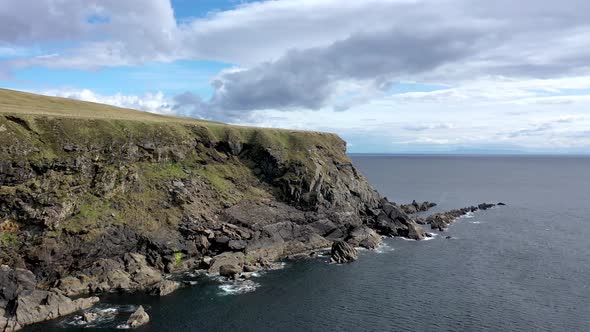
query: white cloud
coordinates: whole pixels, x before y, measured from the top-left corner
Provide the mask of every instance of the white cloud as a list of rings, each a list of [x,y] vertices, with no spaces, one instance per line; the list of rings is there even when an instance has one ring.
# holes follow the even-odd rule
[[[590,106],[590,2],[586,0],[506,0],[484,1],[462,0],[284,0],[255,2],[239,5],[233,9],[178,23],[169,0],[4,0],[0,8],[0,65],[0,71],[31,66],[88,69],[141,64],[152,61],[168,62],[183,59],[224,61],[237,66],[213,77],[213,98],[209,103],[190,93],[173,96],[157,93],[141,95],[100,95],[88,90],[51,91],[47,93],[168,114],[181,114],[247,124],[333,131],[352,138],[352,147],[362,147],[361,134],[389,144],[465,146],[495,144],[508,147],[583,148],[590,150],[590,120],[586,112]],[[390,95],[391,84],[400,81],[426,82],[448,88],[430,92],[413,92]]]
[[[77,90],[68,89],[64,90],[49,90],[38,92],[45,95],[76,99],[86,101],[106,104],[124,108],[128,108],[161,114],[175,114],[169,101],[162,92],[150,93],[146,93],[140,96],[136,95],[126,95],[122,94],[108,95],[101,95],[87,89]]]

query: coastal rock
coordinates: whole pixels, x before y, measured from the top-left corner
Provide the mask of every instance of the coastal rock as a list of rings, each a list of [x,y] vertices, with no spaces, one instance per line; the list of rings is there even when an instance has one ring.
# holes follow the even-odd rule
[[[349,234],[346,240],[348,243],[355,247],[363,247],[369,249],[374,249],[378,247],[381,243],[381,237],[372,229],[365,225],[363,225],[354,228]]]
[[[48,291],[42,290],[36,288],[36,280],[31,271],[20,269],[13,269],[7,266],[2,266],[0,269],[0,315],[0,325],[2,331],[14,331],[31,324],[60,317],[81,310],[89,308],[99,301],[98,297],[82,298],[73,300],[66,296],[56,289],[52,289]]]
[[[139,308],[132,314],[131,315],[127,321],[127,325],[131,328],[133,329],[139,327],[148,323],[150,319],[149,315],[144,310],[143,306],[139,306]]]
[[[241,271],[243,267],[245,258],[244,254],[240,252],[227,252],[213,257],[211,265],[209,269],[208,268],[208,273],[215,274],[219,274],[221,266],[232,266],[236,270]]]
[[[485,203],[483,203],[478,205],[478,209],[482,210],[486,210],[491,208],[495,206],[495,204]]]
[[[332,246],[331,251],[331,260],[336,263],[349,263],[354,261],[358,259],[358,254],[357,250],[345,241],[335,241]]]
[[[426,201],[424,202],[419,203],[414,200],[411,204],[403,204],[398,206],[406,213],[409,214],[414,214],[420,212],[424,212],[429,210],[437,205],[436,203]]]
[[[426,233],[422,228],[421,226],[413,222],[408,222],[407,227],[408,225],[408,230],[406,236],[409,239],[418,240],[422,240],[426,237]]]
[[[432,229],[436,229],[440,231],[444,231],[449,225],[459,218],[473,212],[480,210],[486,210],[496,206],[496,204],[486,203],[482,203],[477,206],[472,206],[434,214],[425,218],[425,223],[430,224]]]
[[[231,278],[235,277],[235,276],[241,272],[242,272],[242,270],[239,266],[235,265],[222,265],[219,270],[219,274],[224,277]]]
[[[68,301],[68,297],[90,293],[142,291],[164,294],[176,286],[163,281],[163,274],[205,268],[211,274],[230,273],[277,267],[272,263],[289,256],[304,255],[332,246],[332,256],[340,263],[358,258],[354,246],[376,248],[382,236],[402,236],[419,239],[422,233],[415,223],[433,221],[410,214],[428,208],[431,204],[413,202],[407,210],[384,199],[356,169],[346,154],[346,143],[336,135],[313,132],[244,128],[183,119],[181,124],[160,115],[147,121],[130,121],[134,111],[125,110],[126,117],[109,119],[78,117],[80,103],[69,106],[65,100],[61,111],[73,115],[60,117],[0,115],[3,142],[0,146],[0,224],[7,235],[0,243],[0,264],[9,264],[12,271],[19,266],[27,269],[0,277],[0,325],[21,324],[12,319],[16,302],[21,301],[41,307],[44,314],[34,315],[23,324],[57,314],[46,303],[62,303],[63,313],[88,304]],[[455,216],[439,216],[441,229]],[[27,109],[39,107],[45,97],[39,96]],[[137,119],[152,116],[137,112]],[[28,95],[15,99],[25,103]],[[44,290],[35,289],[37,282]]]
[[[170,294],[177,290],[181,285],[179,282],[170,280],[162,280],[152,287],[150,294],[160,296],[165,296]]]
[[[84,275],[79,277],[69,276],[63,278],[58,281],[56,287],[66,295],[69,296],[75,296],[89,292],[89,283],[91,279]]]
[[[91,312],[87,312],[82,315],[82,318],[85,323],[91,323],[97,320],[98,318],[98,314],[96,313]]]

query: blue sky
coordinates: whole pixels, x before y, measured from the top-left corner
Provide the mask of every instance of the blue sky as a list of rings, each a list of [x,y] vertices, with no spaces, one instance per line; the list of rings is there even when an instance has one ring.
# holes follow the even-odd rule
[[[463,151],[483,153],[590,153],[590,3],[581,0],[551,1],[524,0],[519,4],[506,0],[475,4],[468,0],[426,1],[388,0],[354,1],[318,0],[236,1],[202,0],[130,0],[126,1],[68,0],[57,4],[49,0],[6,0],[0,8],[0,87],[106,103],[165,114],[189,116],[247,125],[292,128],[336,132],[348,141],[350,152],[389,153],[454,153]]]

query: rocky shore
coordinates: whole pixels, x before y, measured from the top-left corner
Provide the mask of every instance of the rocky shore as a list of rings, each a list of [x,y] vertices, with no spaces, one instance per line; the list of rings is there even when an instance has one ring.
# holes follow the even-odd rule
[[[230,278],[239,278],[248,273],[267,268],[282,258],[332,247],[333,260],[340,263],[356,260],[356,247],[375,249],[383,236],[399,236],[420,241],[428,236],[420,224],[441,230],[462,214],[492,207],[487,204],[424,217],[416,215],[435,206],[428,202],[397,205],[380,196],[354,167],[345,152],[345,143],[333,134],[239,127],[182,119],[131,114],[135,121],[111,115],[107,117],[81,117],[65,114],[4,112],[0,112],[0,154],[0,331],[14,331],[33,323],[55,318],[88,308],[100,300],[95,295],[111,292],[143,292],[162,297],[181,287],[180,283],[163,278],[165,274],[201,269]],[[130,325],[145,323],[145,311],[137,313]],[[121,110],[121,114],[129,114],[130,110]]]

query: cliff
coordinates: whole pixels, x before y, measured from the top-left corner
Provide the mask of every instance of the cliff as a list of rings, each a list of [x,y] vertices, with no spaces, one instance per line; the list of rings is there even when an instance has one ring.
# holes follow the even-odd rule
[[[70,305],[72,309],[53,312],[47,299],[57,297],[56,304],[72,301],[67,297],[105,292],[140,290],[164,295],[175,287],[162,279],[162,274],[198,268],[208,269],[210,273],[236,273],[263,268],[278,259],[331,246],[334,241],[344,240],[356,246],[375,247],[380,241],[378,234],[422,239],[425,233],[402,209],[382,198],[356,170],[345,153],[345,142],[335,135],[326,133],[233,126],[218,123],[157,115],[103,105],[0,89],[0,266],[0,283],[7,285],[0,294],[0,331],[17,329],[32,322],[53,318],[92,304]],[[48,308],[31,312],[33,306]]]

